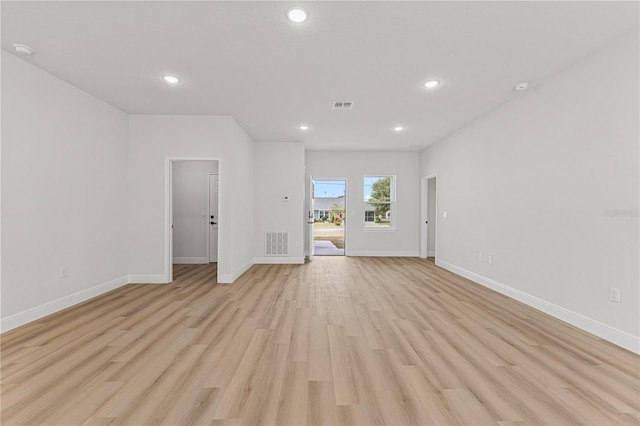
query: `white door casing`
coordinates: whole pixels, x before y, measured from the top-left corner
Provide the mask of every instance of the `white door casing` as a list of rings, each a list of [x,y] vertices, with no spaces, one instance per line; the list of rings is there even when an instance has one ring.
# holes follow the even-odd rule
[[[420,227],[421,231],[420,238],[420,258],[435,257],[436,251],[437,219],[437,174],[421,178],[421,222]],[[434,184],[430,191],[430,183]],[[433,235],[430,235],[430,230]]]
[[[209,254],[209,262],[214,263],[218,261],[218,229],[219,225],[218,204],[219,181],[218,174],[209,174],[209,205],[208,220],[209,238],[208,236],[209,246],[208,250]]]
[[[312,177],[310,177],[309,185],[309,189],[308,206],[307,204],[308,212],[307,216],[308,236],[308,256],[309,260],[312,260],[314,256],[314,213],[313,208],[314,186],[314,182]]]

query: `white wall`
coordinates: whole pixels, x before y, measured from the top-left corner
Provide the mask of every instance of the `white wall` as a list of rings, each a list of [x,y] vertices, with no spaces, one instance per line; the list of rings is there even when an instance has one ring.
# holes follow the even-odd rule
[[[304,203],[305,195],[305,156],[304,145],[299,142],[259,142],[254,145],[255,189],[254,218],[255,222],[254,253],[256,263],[304,263],[304,232],[306,220]],[[289,232],[289,256],[265,257],[265,232]],[[288,197],[288,201],[283,201],[284,197]]]
[[[614,342],[637,351],[640,320],[638,225],[639,164],[638,37],[637,32],[578,63],[426,150],[421,154],[421,175],[438,173],[439,211],[448,211],[448,219],[438,218],[438,257],[443,265],[536,306]],[[622,304],[608,301],[609,286],[621,289]],[[626,215],[611,218],[606,212],[617,209],[627,211]],[[477,261],[477,252],[484,252],[485,262]],[[493,265],[486,264],[487,255],[493,255]]]
[[[419,256],[419,243],[420,221],[419,215],[420,203],[419,153],[403,152],[306,152],[306,182],[311,175],[314,179],[347,179],[346,196],[346,236],[345,246],[347,256]],[[392,231],[364,230],[363,179],[365,175],[396,175],[396,229]],[[304,186],[308,193],[308,185]]]
[[[207,214],[209,201],[209,173],[218,173],[217,161],[174,161],[173,166],[173,256],[174,263],[209,263],[208,248],[209,218]]]
[[[130,270],[133,280],[139,282],[165,282],[165,239],[168,229],[165,225],[165,200],[168,195],[166,184],[167,170],[167,158],[196,159],[219,159],[220,189],[218,281],[231,282],[252,264],[254,243],[253,222],[253,142],[231,116],[187,116],[131,115],[129,119],[130,132],[129,179],[129,222]]]
[[[127,283],[127,241],[125,228],[127,197],[127,116],[121,111],[6,52],[2,51],[2,284],[2,330],[7,330]],[[60,278],[60,267],[68,267],[68,277]]]

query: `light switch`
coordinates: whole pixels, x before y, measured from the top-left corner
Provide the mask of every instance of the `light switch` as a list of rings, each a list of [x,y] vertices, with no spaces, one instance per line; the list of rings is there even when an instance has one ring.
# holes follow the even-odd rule
[[[448,217],[448,213],[447,211],[443,211],[442,215],[445,219],[446,218]]]

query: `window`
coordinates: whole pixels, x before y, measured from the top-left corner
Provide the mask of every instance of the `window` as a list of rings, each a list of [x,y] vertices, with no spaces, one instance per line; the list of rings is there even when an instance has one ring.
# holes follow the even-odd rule
[[[330,213],[332,213],[328,210],[314,210],[314,219],[318,221],[322,221],[327,220],[330,218]]]
[[[395,191],[395,176],[364,176],[364,192],[363,196],[364,204],[364,224],[367,229],[393,229],[394,225]]]

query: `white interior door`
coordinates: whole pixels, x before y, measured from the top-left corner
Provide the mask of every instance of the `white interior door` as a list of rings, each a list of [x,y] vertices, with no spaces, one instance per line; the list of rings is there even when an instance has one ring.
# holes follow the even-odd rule
[[[307,209],[308,207],[307,222],[309,236],[308,239],[308,248],[307,246],[308,256],[309,260],[312,260],[314,256],[314,218],[313,205],[314,189],[314,185],[313,178],[310,177],[309,188],[309,193],[308,202]]]
[[[219,178],[218,174],[209,174],[209,262],[214,263],[218,261],[218,229],[219,225],[218,214],[218,192]]]

